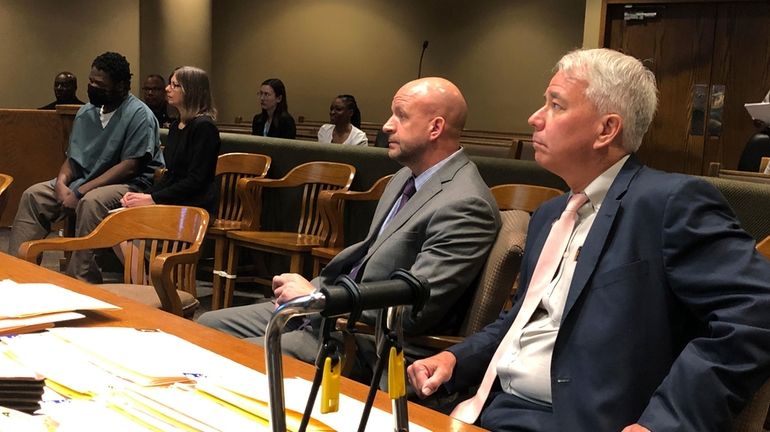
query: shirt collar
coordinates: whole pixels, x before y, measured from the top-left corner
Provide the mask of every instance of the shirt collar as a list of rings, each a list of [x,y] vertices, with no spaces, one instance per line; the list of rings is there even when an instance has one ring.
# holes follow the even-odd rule
[[[611,186],[619,172],[630,156],[627,154],[591,182],[583,191],[587,196],[594,212],[598,211]]]
[[[418,192],[420,189],[432,176],[452,159],[456,157],[462,150],[462,148],[455,152],[439,162],[429,168],[415,178],[415,188]]]

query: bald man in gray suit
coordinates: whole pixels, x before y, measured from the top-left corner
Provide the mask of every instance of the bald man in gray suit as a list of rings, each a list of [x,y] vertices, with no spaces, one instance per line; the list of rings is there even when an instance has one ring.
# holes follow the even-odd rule
[[[420,334],[447,330],[442,323],[457,321],[454,315],[465,292],[472,284],[485,261],[500,225],[499,212],[486,184],[459,144],[460,135],[466,119],[467,105],[458,87],[443,78],[425,78],[405,84],[395,95],[392,104],[392,115],[382,129],[389,135],[388,155],[404,166],[390,181],[376,209],[369,232],[364,240],[345,249],[330,262],[318,277],[309,282],[298,274],[284,274],[273,277],[273,288],[277,305],[307,294],[324,285],[331,285],[340,274],[350,274],[363,282],[387,280],[395,269],[404,268],[429,282],[430,298],[416,319],[406,318],[404,324],[405,333]],[[266,326],[275,307],[271,302],[210,312],[201,316],[200,323],[261,344]],[[313,362],[319,347],[319,318],[308,324],[296,318],[281,338],[283,352],[307,362]],[[374,368],[373,339],[358,337],[360,354],[356,368]],[[417,191],[398,208],[408,183],[413,183]],[[374,312],[364,313],[363,321],[373,323]]]

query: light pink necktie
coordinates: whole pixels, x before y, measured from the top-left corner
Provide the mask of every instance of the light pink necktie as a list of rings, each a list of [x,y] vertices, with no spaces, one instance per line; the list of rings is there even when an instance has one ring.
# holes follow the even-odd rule
[[[478,417],[489,394],[491,388],[497,376],[497,363],[513,342],[514,337],[521,334],[522,329],[530,319],[542,297],[546,287],[550,284],[562,259],[577,219],[577,210],[589,200],[585,194],[581,193],[571,196],[564,211],[561,216],[552,226],[542,250],[530,281],[529,286],[521,307],[511,326],[492,357],[476,395],[458,404],[451,413],[452,417],[470,424],[474,423]]]

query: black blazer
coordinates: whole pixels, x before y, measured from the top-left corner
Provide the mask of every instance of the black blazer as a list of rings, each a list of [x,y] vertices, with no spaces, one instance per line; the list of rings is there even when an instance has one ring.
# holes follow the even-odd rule
[[[294,119],[290,114],[285,113],[276,118],[274,118],[266,136],[273,137],[292,139],[296,138],[296,128]],[[264,136],[264,127],[267,120],[267,114],[263,112],[262,113],[255,115],[252,122],[252,135]]]

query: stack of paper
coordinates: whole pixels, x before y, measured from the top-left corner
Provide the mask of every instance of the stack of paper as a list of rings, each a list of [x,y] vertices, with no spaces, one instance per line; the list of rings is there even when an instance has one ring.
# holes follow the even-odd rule
[[[269,389],[268,381],[265,375],[175,336],[160,331],[102,327],[98,328],[57,328],[41,333],[0,338],[0,349],[4,346],[23,364],[46,378],[47,385],[64,397],[44,402],[40,411],[58,423],[61,431],[110,430],[203,431],[270,430]],[[339,412],[321,414],[318,400],[312,413],[308,431],[338,431],[356,430],[364,404],[341,394]],[[288,377],[284,381],[286,400],[287,430],[297,430],[310,392],[311,382]],[[369,419],[372,430],[394,421],[389,413],[374,408]],[[415,431],[426,430],[413,424],[409,427]]]
[[[44,389],[44,378],[13,360],[7,352],[0,350],[0,406],[27,413],[32,413],[38,409]]]
[[[3,300],[0,304],[0,335],[26,333],[52,327],[55,322],[70,320],[85,317],[75,311],[84,310],[119,309],[116,306],[66,289],[52,284],[38,283],[19,283],[9,280],[1,280],[0,285],[0,296]]]

